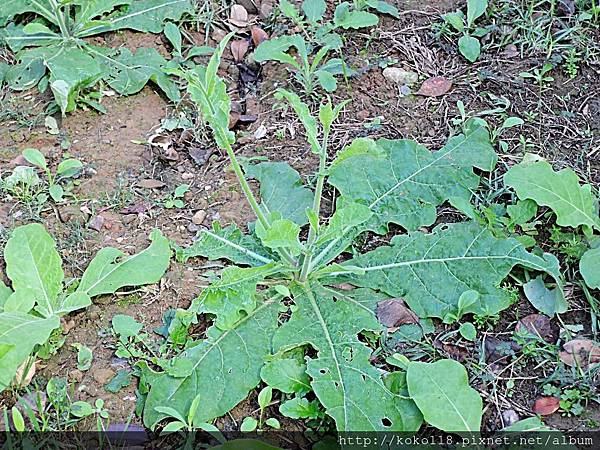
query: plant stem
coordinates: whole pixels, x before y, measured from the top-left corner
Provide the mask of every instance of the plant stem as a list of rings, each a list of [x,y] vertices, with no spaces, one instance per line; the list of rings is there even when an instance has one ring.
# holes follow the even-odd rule
[[[320,154],[319,169],[313,205],[313,212],[318,219],[320,215],[321,202],[326,172],[327,149],[328,143],[329,131],[325,130]],[[300,274],[300,281],[302,282],[306,281],[311,263],[313,247],[317,237],[317,230],[311,222],[309,230],[309,233],[307,241],[307,249],[304,257]]]
[[[217,128],[222,142],[227,142],[225,149],[229,158],[239,183],[245,195],[247,200],[262,226],[267,230],[270,226],[270,222],[261,209],[244,175],[240,165],[231,146],[228,142],[225,134],[221,128]],[[297,263],[287,250],[281,248],[280,252],[281,256],[289,263],[296,267]]]

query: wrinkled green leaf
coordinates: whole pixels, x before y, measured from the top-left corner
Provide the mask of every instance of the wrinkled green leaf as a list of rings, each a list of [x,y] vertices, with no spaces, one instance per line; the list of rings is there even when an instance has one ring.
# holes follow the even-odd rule
[[[519,265],[536,271],[548,273],[562,286],[558,260],[548,253],[541,257],[528,253],[522,245],[514,239],[495,238],[489,230],[474,223],[458,223],[436,228],[433,233],[427,234],[419,232],[394,237],[389,246],[384,246],[343,263],[364,269],[365,275],[348,275],[342,278],[353,284],[383,291],[392,297],[402,297],[419,317],[436,317],[443,318],[450,314],[474,313],[480,315],[493,315],[510,305],[510,293],[498,287],[514,266]],[[479,298],[469,305],[458,305],[462,293],[472,290],[479,294]]]
[[[112,322],[112,327],[116,334],[125,339],[137,336],[143,328],[143,325],[130,316],[121,314],[118,314],[113,317]]]
[[[472,26],[476,19],[482,16],[485,12],[487,8],[488,4],[488,0],[467,0],[467,24],[469,28]]]
[[[285,416],[294,419],[314,419],[318,418],[320,413],[318,401],[314,400],[309,402],[306,398],[294,397],[293,399],[285,401],[280,405],[279,410],[280,413]]]
[[[150,391],[146,400],[144,410],[144,422],[148,427],[152,427],[165,416],[154,409],[158,406],[168,404],[185,416],[194,398],[199,394],[201,407],[197,409],[193,423],[206,422],[224,414],[245,398],[260,382],[260,372],[266,356],[270,353],[272,336],[277,326],[279,303],[271,301],[265,301],[249,312],[230,329],[221,330],[214,324],[207,332],[207,339],[198,342],[173,360],[170,366],[176,366],[183,362],[188,369],[177,377],[164,373],[153,378],[150,383]]]
[[[118,370],[114,377],[104,386],[107,392],[116,393],[122,389],[130,385],[132,378],[131,371],[123,369]]]
[[[351,10],[349,2],[343,2],[337,6],[334,15],[334,22],[336,26],[346,29],[358,29],[377,25],[379,22],[379,18],[374,14],[365,11]]]
[[[2,312],[0,316],[0,357],[0,392],[7,388],[10,384],[16,373],[18,368],[27,358],[33,350],[36,345],[45,343],[54,329],[60,327],[60,322],[58,316],[51,316],[45,319],[37,317],[21,312]]]
[[[422,413],[426,422],[439,429],[447,432],[470,431],[480,431],[483,407],[481,398],[477,392],[469,386],[467,372],[461,364],[455,361],[446,359],[432,363],[412,362],[408,365],[406,377],[410,395]]]
[[[188,247],[177,251],[177,257],[179,261],[185,262],[190,258],[200,256],[206,257],[210,260],[223,259],[227,259],[235,263],[245,265],[256,266],[266,264],[272,262],[269,252],[263,247],[259,239],[253,235],[245,235],[237,226],[233,224],[223,228],[218,222],[214,222],[212,230],[200,230],[196,239],[192,245]]]
[[[473,173],[473,168],[489,171],[493,170],[497,157],[490,142],[488,132],[482,128],[474,128],[466,134],[452,137],[443,148],[433,153],[411,140],[380,140],[358,139],[339,153],[332,166],[328,182],[338,189],[345,200],[361,203],[368,206],[374,213],[373,220],[369,222],[369,228],[378,232],[386,232],[388,222],[396,223],[411,231],[436,221],[436,207],[452,197],[470,198],[479,183],[479,176]]]
[[[314,195],[311,190],[305,187],[298,172],[284,162],[263,162],[258,164],[245,166],[245,171],[248,178],[257,180],[260,184],[261,206],[266,213],[279,213],[283,219],[288,219],[301,226],[307,223],[306,209],[312,207]]]
[[[175,83],[163,72],[167,62],[154,48],[139,48],[133,55],[127,48],[122,48],[119,53],[114,59],[115,63],[107,59],[107,63],[111,65],[113,69],[110,74],[108,81],[109,85],[119,93],[125,95],[130,95],[139,92],[150,80],[157,84],[170,100],[177,101],[180,97],[179,91]]]
[[[264,382],[276,389],[282,392],[289,393],[296,393],[299,395],[303,395],[311,390],[309,377],[306,373],[306,365],[293,358],[283,358],[281,359],[275,359],[265,364],[261,371],[261,377]]]
[[[163,28],[162,24],[167,20],[178,21],[184,14],[193,12],[193,6],[190,0],[137,0],[131,2],[131,4],[124,13],[118,14],[106,19],[106,23],[102,23],[86,29],[80,33],[80,37],[89,36],[109,31],[113,31],[123,29],[129,29],[144,32],[160,33]]]
[[[381,372],[370,364],[371,350],[358,339],[357,334],[366,330],[380,330],[380,326],[371,311],[347,299],[334,300],[332,291],[315,286],[309,291],[298,287],[292,290],[296,307],[290,319],[278,329],[273,339],[273,348],[277,352],[309,343],[318,352],[317,358],[307,360],[307,372],[311,378],[311,385],[317,397],[330,416],[334,418],[338,431],[415,431],[421,426],[421,417],[412,401],[391,392],[384,384]]]
[[[107,247],[99,251],[89,265],[83,275],[77,291],[84,293],[91,297],[104,294],[111,294],[126,286],[138,286],[146,284],[156,283],[163,276],[169,265],[171,253],[169,242],[157,229],[150,234],[151,245],[144,250],[132,256],[128,256],[118,249]]]
[[[277,264],[272,263],[261,267],[241,268],[233,266],[224,269],[219,280],[214,282],[202,291],[201,295],[193,301],[190,310],[199,313],[208,313],[216,315],[215,325],[222,330],[232,329],[242,318],[256,309],[259,297],[256,291],[257,283],[261,281],[270,275],[279,271]]]
[[[41,224],[31,224],[19,227],[14,230],[5,247],[4,254],[7,275],[11,280],[14,291],[26,290],[30,292],[43,315],[49,318],[57,308],[57,298],[62,289],[64,275],[61,265],[61,259],[56,249],[54,240]]]
[[[546,161],[530,162],[526,161],[510,168],[504,176],[504,183],[515,189],[520,200],[529,199],[535,201],[538,205],[550,207],[556,215],[556,223],[561,226],[577,228],[576,227],[583,225],[600,229],[600,221],[598,217],[598,208],[597,201],[592,193],[590,184],[581,185],[578,175],[570,168],[563,169],[557,172],[553,171],[552,166]]]
[[[78,370],[82,371],[86,371],[90,369],[93,360],[93,356],[92,352],[90,348],[80,343],[75,343],[71,345],[77,350],[77,366]]]
[[[280,218],[271,221],[269,228],[265,229],[260,222],[256,222],[256,234],[261,240],[264,246],[274,251],[283,250],[288,250],[292,256],[296,256],[300,254],[303,248],[299,238],[300,232],[300,226],[290,220]]]

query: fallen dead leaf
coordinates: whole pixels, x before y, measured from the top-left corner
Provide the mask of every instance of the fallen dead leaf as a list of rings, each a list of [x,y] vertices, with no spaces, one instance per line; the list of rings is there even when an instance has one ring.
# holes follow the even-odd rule
[[[433,97],[441,96],[447,93],[451,89],[452,85],[452,81],[444,77],[439,76],[430,78],[423,82],[420,88],[416,93],[418,95]]]
[[[236,40],[231,42],[231,52],[235,62],[242,62],[249,48],[249,43],[245,40]]]
[[[25,360],[18,368],[12,383],[13,386],[19,388],[24,388],[28,386],[31,382],[36,372],[36,364],[35,360],[30,357]]]
[[[163,182],[159,180],[153,179],[145,179],[138,182],[136,186],[147,189],[157,189],[166,186],[166,183]]]
[[[518,48],[514,44],[510,44],[505,47],[505,48],[503,52],[503,56],[507,58],[514,58],[518,56],[519,54]]]
[[[559,409],[559,398],[553,397],[541,397],[536,400],[533,409],[533,413],[541,415],[551,415]]]
[[[565,364],[572,367],[578,366],[585,370],[591,364],[600,363],[600,347],[593,341],[586,339],[576,339],[568,342],[563,345],[564,351],[559,352],[559,356],[561,360]]]
[[[229,118],[229,122],[228,126],[230,130],[234,128],[239,121],[240,116],[241,114],[237,112],[231,110]]]
[[[267,33],[261,28],[257,26],[252,26],[251,29],[252,40],[254,44],[255,48],[263,42],[269,39],[269,37]]]
[[[499,363],[508,363],[508,361],[514,354],[520,350],[520,347],[513,341],[504,341],[488,335],[485,339],[484,349],[486,361],[490,364]]]
[[[398,298],[392,298],[394,299],[389,299],[378,302],[376,312],[377,320],[383,325],[389,328],[396,328],[402,325],[409,324],[418,323],[419,319],[415,313],[411,311],[402,299]]]
[[[213,149],[191,148],[188,152],[190,156],[198,166],[204,166],[209,159],[216,151]]]
[[[248,25],[248,13],[246,9],[241,5],[237,4],[232,6],[230,13],[229,21],[234,25],[238,27],[243,28]]]
[[[275,6],[274,4],[274,0],[262,0],[261,3],[259,10],[260,15],[259,13],[261,19],[267,19],[271,14]]]
[[[554,334],[550,320],[547,316],[539,314],[531,314],[518,321],[515,328],[517,332],[522,332],[526,331],[533,335],[537,336],[548,342],[554,342]]]

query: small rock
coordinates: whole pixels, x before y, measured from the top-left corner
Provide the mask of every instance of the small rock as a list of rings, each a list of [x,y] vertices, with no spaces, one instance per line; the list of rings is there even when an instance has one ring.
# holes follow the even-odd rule
[[[99,369],[95,369],[92,374],[93,379],[99,384],[104,385],[107,383],[114,377],[115,373],[112,369],[105,368],[101,368]]]
[[[197,225],[201,225],[204,221],[206,219],[207,213],[206,211],[201,209],[196,212],[192,218],[192,222]]]
[[[200,228],[199,226],[193,223],[189,223],[187,227],[188,232],[192,233],[193,234],[197,233]]]
[[[504,427],[507,427],[512,425],[518,421],[519,421],[519,417],[516,411],[511,409],[507,410],[502,413],[502,418],[504,423]]]
[[[105,220],[103,216],[99,215],[98,215],[93,218],[92,218],[88,224],[88,228],[99,232],[101,230]]]
[[[387,79],[401,85],[409,85],[414,84],[418,82],[418,74],[415,72],[409,71],[399,68],[393,67],[389,67],[383,70],[383,76]]]
[[[181,174],[181,178],[184,180],[189,180],[194,178],[195,176],[194,174],[187,172]]]

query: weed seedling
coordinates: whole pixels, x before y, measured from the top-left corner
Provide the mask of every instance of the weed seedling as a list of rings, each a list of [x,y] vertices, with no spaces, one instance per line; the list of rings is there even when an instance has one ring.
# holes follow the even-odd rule
[[[185,193],[189,192],[190,186],[186,184],[182,184],[177,187],[172,194],[164,200],[163,204],[165,208],[170,209],[176,208],[180,209],[184,207],[185,205],[184,197]]]
[[[458,41],[458,47],[460,52],[466,59],[472,63],[477,60],[481,52],[481,45],[479,39],[488,33],[487,29],[479,27],[475,27],[475,21],[486,12],[488,5],[488,0],[469,0],[467,3],[467,12],[466,16],[462,11],[444,14],[443,17],[444,21],[462,35]]]

